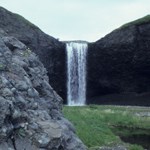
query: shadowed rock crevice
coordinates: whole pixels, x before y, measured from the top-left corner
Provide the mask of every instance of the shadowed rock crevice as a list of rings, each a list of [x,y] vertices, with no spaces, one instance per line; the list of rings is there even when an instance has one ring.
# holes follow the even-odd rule
[[[142,145],[140,146],[145,147],[143,148],[149,150],[150,148],[149,139],[150,141],[150,136],[148,135],[144,135],[146,134],[142,135],[138,135],[124,136],[120,136],[121,140],[127,143],[135,144]]]

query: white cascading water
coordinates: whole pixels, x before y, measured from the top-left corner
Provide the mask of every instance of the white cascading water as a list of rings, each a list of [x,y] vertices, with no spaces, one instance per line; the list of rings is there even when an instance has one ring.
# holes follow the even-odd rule
[[[67,79],[67,101],[69,106],[81,106],[86,104],[86,56],[88,47],[87,43],[83,42],[85,43],[79,42],[80,43],[74,42],[70,42],[66,44],[67,58]]]

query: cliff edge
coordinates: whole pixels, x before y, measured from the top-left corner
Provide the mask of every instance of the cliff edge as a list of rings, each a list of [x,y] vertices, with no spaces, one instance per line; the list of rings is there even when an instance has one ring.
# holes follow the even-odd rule
[[[107,104],[112,104],[135,105],[140,105],[149,106],[150,86],[150,77],[149,79],[150,73],[150,14],[142,18],[126,24],[115,30],[101,39],[93,43],[89,43],[88,56],[88,71],[87,86],[88,84],[87,91],[88,95],[89,103],[93,103],[91,99],[98,97],[94,103]],[[108,95],[112,95],[110,97],[104,95]]]

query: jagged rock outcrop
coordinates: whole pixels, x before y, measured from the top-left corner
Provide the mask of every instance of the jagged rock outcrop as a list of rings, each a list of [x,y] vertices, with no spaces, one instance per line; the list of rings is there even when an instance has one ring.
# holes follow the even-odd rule
[[[0,28],[1,28],[7,33],[12,36],[16,38],[23,43],[38,55],[40,60],[44,65],[48,71],[49,81],[51,85],[56,91],[63,99],[66,99],[66,73],[66,61],[65,48],[65,44],[50,36],[41,31],[40,29],[27,20],[21,16],[17,14],[15,14],[1,7],[0,8]]]
[[[89,103],[102,103],[117,104],[146,105],[146,106],[150,105],[149,101],[150,93],[150,15],[143,18],[127,24],[105,36],[105,37],[99,40],[94,43],[89,44],[88,57],[88,73],[87,86],[88,84],[87,90]],[[92,101],[92,99],[98,97],[96,101]],[[110,96],[104,96],[104,95],[113,94]],[[99,96],[103,96],[102,98]]]
[[[35,54],[25,45],[12,36],[8,36],[4,31],[0,29],[0,149],[3,150],[86,150],[86,148],[78,138],[76,137],[74,128],[71,123],[64,118],[61,112],[62,106],[62,100],[53,89],[49,84],[49,82],[46,70]]]

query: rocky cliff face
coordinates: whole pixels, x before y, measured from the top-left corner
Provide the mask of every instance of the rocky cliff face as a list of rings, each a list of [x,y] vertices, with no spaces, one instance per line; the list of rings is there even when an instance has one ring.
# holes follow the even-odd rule
[[[2,28],[5,32],[21,41],[23,43],[38,55],[40,60],[44,65],[48,71],[49,81],[52,86],[56,91],[59,95],[61,95],[65,100],[66,90],[66,65],[65,44],[48,35],[43,32],[37,27],[27,20],[21,16],[17,14],[12,13],[1,7],[0,8],[0,28]]]
[[[93,103],[106,104],[108,101],[108,104],[143,105],[149,105],[150,89],[150,46],[150,15],[143,18],[130,23],[114,31],[107,35],[103,38],[95,42],[88,45],[87,69],[87,103]],[[39,56],[39,58],[42,62],[46,68],[48,72],[49,81],[52,86],[61,97],[66,101],[66,95],[67,91],[66,86],[66,62],[65,43],[60,42],[54,38],[44,33],[37,27],[22,17],[16,14],[10,12],[1,7],[0,8],[0,28],[2,28],[5,33],[15,37],[18,39]]]
[[[94,43],[89,44],[88,57],[88,74],[87,85],[88,83],[87,91],[88,95],[89,103],[92,103],[92,98],[99,97],[95,103],[107,103],[107,99],[110,104],[121,104],[144,105],[150,105],[149,101],[150,83],[150,16],[146,16],[146,17],[126,25],[118,29],[107,35],[103,38]],[[109,97],[104,95],[108,95],[109,94],[122,94],[118,96],[112,95]],[[101,100],[100,96],[105,96]],[[113,101],[110,97],[113,96]]]
[[[49,84],[49,82],[46,70],[35,54],[25,45],[14,37],[10,36],[1,29],[0,30],[0,149],[3,150],[68,150],[85,150],[86,148],[82,143],[75,135],[74,128],[71,123],[64,118],[61,112],[62,104],[62,100],[52,88]]]

